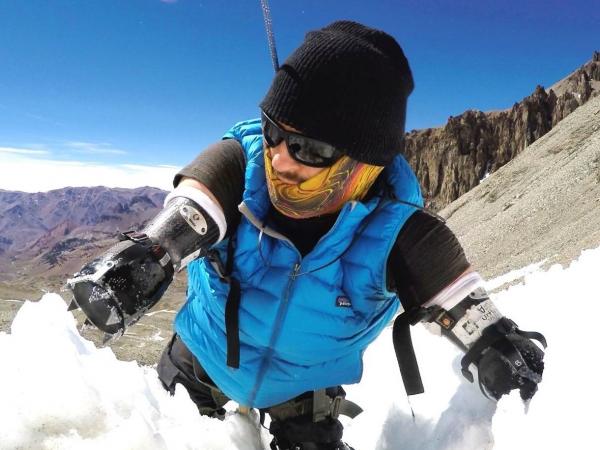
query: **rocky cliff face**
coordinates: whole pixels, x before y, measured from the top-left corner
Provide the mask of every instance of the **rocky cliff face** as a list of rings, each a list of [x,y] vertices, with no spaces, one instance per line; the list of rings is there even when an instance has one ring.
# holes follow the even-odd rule
[[[534,264],[546,268],[556,263],[567,265],[577,258],[583,250],[597,248],[600,244],[600,127],[600,96],[596,96],[571,114],[550,131],[473,189],[439,212],[461,242],[471,264],[488,280]]]
[[[435,210],[439,210],[479,184],[481,180],[507,163],[526,147],[551,130],[557,123],[591,98],[600,94],[600,52],[595,52],[592,59],[576,71],[547,90],[538,85],[532,94],[514,105],[511,109],[492,113],[470,110],[456,117],[450,117],[446,125],[441,128],[420,130],[407,133],[406,147],[404,153],[419,178],[428,206]]]

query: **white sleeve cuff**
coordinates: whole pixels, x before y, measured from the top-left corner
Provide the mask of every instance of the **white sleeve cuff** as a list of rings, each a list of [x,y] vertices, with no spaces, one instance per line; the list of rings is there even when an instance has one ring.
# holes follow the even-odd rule
[[[183,197],[193,201],[203,208],[206,212],[216,223],[219,229],[219,238],[218,242],[222,241],[225,235],[227,229],[227,225],[223,211],[220,206],[207,195],[199,189],[189,186],[179,186],[168,194],[164,201],[165,207],[174,197]]]
[[[478,272],[467,272],[459,277],[430,300],[423,305],[423,307],[427,307],[437,305],[448,311],[450,310],[477,288],[484,286],[484,279],[480,276]]]

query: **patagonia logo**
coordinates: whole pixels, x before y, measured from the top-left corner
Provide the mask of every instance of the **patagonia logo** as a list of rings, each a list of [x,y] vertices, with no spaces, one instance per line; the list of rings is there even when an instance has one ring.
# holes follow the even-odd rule
[[[338,296],[336,299],[336,306],[339,307],[351,307],[352,305],[350,299],[344,296]]]

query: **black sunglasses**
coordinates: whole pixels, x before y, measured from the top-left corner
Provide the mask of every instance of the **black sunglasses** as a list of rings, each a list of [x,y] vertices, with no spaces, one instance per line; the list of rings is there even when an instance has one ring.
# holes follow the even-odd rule
[[[328,167],[334,164],[344,154],[331,145],[319,140],[296,133],[287,131],[283,129],[263,112],[261,116],[263,135],[268,147],[275,147],[283,141],[286,142],[288,151],[292,158],[301,164],[313,167]]]

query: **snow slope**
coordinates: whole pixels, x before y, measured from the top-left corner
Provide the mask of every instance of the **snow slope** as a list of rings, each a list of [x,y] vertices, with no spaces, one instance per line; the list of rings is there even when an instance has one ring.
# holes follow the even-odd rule
[[[365,371],[362,384],[347,387],[348,397],[362,405],[366,411],[356,419],[346,422],[346,440],[358,450],[462,450],[552,448],[597,449],[595,407],[600,401],[594,344],[597,340],[593,320],[600,287],[600,253],[599,249],[585,251],[568,269],[553,265],[547,272],[525,270],[525,282],[494,295],[494,299],[499,308],[524,329],[543,331],[549,343],[543,384],[527,410],[516,393],[495,404],[483,397],[476,386],[464,381],[458,369],[461,355],[451,344],[419,327],[414,328],[413,337],[426,391],[410,400],[415,416],[413,421],[410,405],[404,393],[391,342],[391,330],[387,329],[365,354]],[[47,294],[38,302],[26,302],[14,320],[10,334],[0,332],[0,449],[148,449],[259,450],[268,448],[268,432],[259,429],[255,419],[234,413],[236,405],[230,402],[230,413],[224,422],[200,417],[182,388],[172,398],[160,387],[155,369],[117,360],[109,348],[99,349],[79,335],[73,318],[58,294]]]

